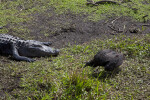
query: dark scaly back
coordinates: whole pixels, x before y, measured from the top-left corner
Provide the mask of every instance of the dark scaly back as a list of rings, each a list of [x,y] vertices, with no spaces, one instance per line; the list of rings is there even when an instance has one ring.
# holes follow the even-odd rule
[[[0,43],[6,44],[10,43],[11,44],[15,44],[17,47],[23,45],[25,46],[27,43],[25,40],[18,38],[20,37],[15,37],[11,35],[5,34],[0,34]]]
[[[6,34],[0,34],[0,42],[3,43],[15,43],[20,40],[22,40],[20,38],[16,37]]]

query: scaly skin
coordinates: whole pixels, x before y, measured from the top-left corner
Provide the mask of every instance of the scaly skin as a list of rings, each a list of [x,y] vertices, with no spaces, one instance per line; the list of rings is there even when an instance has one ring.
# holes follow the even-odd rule
[[[59,54],[59,50],[57,49],[55,49],[48,46],[52,44],[51,42],[42,42],[34,40],[24,40],[17,37],[12,36],[7,34],[0,34],[0,53],[6,55],[11,55],[15,60],[22,61],[32,62],[36,60],[29,58],[30,57],[35,57],[50,56],[54,56],[52,55],[57,56]]]

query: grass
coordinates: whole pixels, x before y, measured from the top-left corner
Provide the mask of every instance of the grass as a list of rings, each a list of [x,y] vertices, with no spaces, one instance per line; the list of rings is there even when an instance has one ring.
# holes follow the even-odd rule
[[[141,38],[137,37],[132,38],[124,36],[121,36],[109,39],[101,40],[95,40],[88,44],[78,45],[74,45],[73,47],[63,48],[61,54],[57,58],[41,58],[37,61],[33,63],[17,62],[11,61],[11,63],[3,64],[7,70],[12,70],[8,73],[12,76],[17,77],[21,76],[21,85],[22,89],[16,89],[12,91],[12,96],[7,96],[10,98],[23,99],[34,100],[32,99],[43,100],[57,99],[64,100],[64,99],[71,100],[69,99],[78,100],[83,99],[92,100],[109,99],[113,99],[117,100],[124,99],[149,99],[148,85],[149,81],[149,73],[150,75],[149,67],[150,63],[149,62],[149,58],[150,44],[149,40],[150,36],[148,35]],[[90,67],[82,68],[85,61],[89,61],[97,51],[106,48],[114,49],[120,51],[125,55],[125,59],[123,64],[121,67],[122,71],[118,74],[114,76],[116,77],[110,76],[103,78],[100,76],[104,73],[103,68],[99,67],[100,71],[97,76],[93,76],[93,70],[96,70]],[[142,47],[138,44],[142,42]],[[137,50],[137,48],[146,48],[142,49]],[[54,61],[51,62],[49,61],[50,59]],[[116,44],[117,40],[119,42]],[[137,46],[135,49],[135,45]]]
[[[149,7],[149,4],[144,4],[140,3],[144,0],[133,0],[132,2],[126,3],[122,3],[120,6],[116,5],[108,5],[106,4],[98,6],[92,7],[88,7],[85,5],[86,1],[87,0],[66,0],[58,1],[60,0],[55,1],[57,0],[53,0],[49,3],[52,5],[57,9],[55,10],[59,13],[62,13],[67,10],[69,10],[75,13],[89,14],[89,19],[92,20],[96,21],[107,17],[119,16],[123,15],[121,16],[129,16],[134,18],[139,21],[144,21],[143,16],[148,15],[148,17],[145,18],[145,20],[148,20],[150,18],[149,15],[150,16],[148,12],[150,11],[148,11]],[[100,0],[94,0],[95,2]],[[133,9],[137,9],[138,10],[133,10]],[[118,0],[113,0],[116,1]],[[149,2],[148,0],[147,2]],[[131,6],[132,4],[132,8]]]
[[[111,99],[118,100],[143,99],[148,100],[150,99],[149,84],[150,68],[149,70],[150,62],[150,40],[149,42],[150,35],[131,36],[131,37],[121,35],[110,38],[106,37],[102,40],[97,39],[85,44],[69,46],[61,49],[61,53],[58,57],[54,58],[35,58],[38,60],[34,63],[18,62],[10,60],[6,57],[1,57],[0,70],[0,74],[4,75],[0,79],[5,80],[0,83],[0,89],[4,83],[7,78],[11,82],[12,80],[12,86],[15,86],[14,83],[19,81],[19,87],[15,88],[11,93],[12,94],[7,93],[6,99],[11,100],[49,100],[53,99],[57,100],[102,100]],[[131,16],[137,20],[143,21],[142,17],[148,14],[146,20],[150,19],[149,16],[149,5],[145,5],[139,2],[143,0],[133,0],[133,2],[127,3],[134,5],[131,7],[139,9],[137,13],[129,8],[121,6],[118,10],[118,5],[103,5],[95,7],[87,7],[85,4],[85,0],[38,0],[34,1],[30,0],[17,0],[13,1],[2,2],[0,5],[0,26],[4,26],[10,24],[10,29],[4,28],[5,29],[0,29],[0,33],[7,33],[11,29],[17,33],[17,36],[21,35],[25,35],[29,33],[29,30],[24,27],[19,25],[20,22],[27,22],[33,20],[31,15],[34,13],[46,11],[48,7],[53,6],[58,14],[64,13],[67,9],[68,10],[74,13],[86,14],[90,14],[88,18],[95,21],[103,18],[115,16],[119,16],[122,14],[125,16]],[[112,49],[121,52],[125,55],[125,59],[123,64],[121,67],[122,71],[114,76],[110,73],[105,72],[102,67],[98,68],[99,73],[95,73],[97,75],[93,75],[95,70],[97,70],[90,67],[83,68],[85,62],[90,60],[98,51],[107,48]],[[102,76],[106,74],[106,77],[102,77]],[[25,34],[18,34],[23,33]]]
[[[148,4],[144,4],[140,3],[144,0],[134,0],[131,2],[122,4],[122,6],[112,5],[102,5],[94,7],[88,7],[85,5],[86,1],[86,0],[47,0],[44,1],[40,0],[36,1],[26,0],[27,1],[21,0],[14,0],[16,1],[5,0],[8,2],[2,2],[0,5],[0,15],[1,19],[0,20],[0,24],[1,26],[5,25],[9,23],[16,23],[29,20],[30,18],[29,14],[34,13],[38,11],[41,12],[47,9],[48,7],[53,6],[55,9],[57,13],[62,13],[68,10],[69,10],[75,13],[89,14],[89,19],[94,20],[99,20],[103,18],[115,16],[121,16],[119,15],[127,16],[131,16],[136,19],[140,21],[143,21],[143,16],[148,15],[148,17],[145,18],[145,20],[148,20],[150,18],[149,15],[150,16],[148,12],[149,12],[149,6]],[[137,10],[136,12],[129,7],[128,5],[132,5],[132,8],[136,8]],[[99,0],[94,0],[97,1]],[[149,2],[148,0],[147,2]]]

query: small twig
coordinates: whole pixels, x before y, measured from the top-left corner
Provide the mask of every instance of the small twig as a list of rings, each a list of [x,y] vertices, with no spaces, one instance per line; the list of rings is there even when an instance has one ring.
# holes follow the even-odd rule
[[[111,20],[111,25],[113,26],[108,25],[108,27],[115,31],[120,32],[118,33],[124,32],[122,30],[118,29],[118,30],[114,28],[114,22],[120,18],[121,18],[121,16],[117,18],[112,21]]]
[[[150,26],[150,24],[142,24],[142,26]]]
[[[113,27],[115,26],[112,26],[108,25],[108,27],[115,31],[119,33],[124,32],[122,30],[118,29],[118,30]]]
[[[98,6],[100,4],[115,4],[119,5],[121,4],[115,1],[108,1],[110,0],[100,1],[95,2],[92,0],[87,0],[87,4],[86,2],[87,5]]]
[[[115,19],[111,22],[112,24],[117,20],[123,16],[121,16]]]
[[[125,32],[126,26],[125,24],[123,28],[123,34]]]
[[[119,5],[121,4],[115,1],[112,1],[106,0],[104,1],[98,1],[94,3],[97,4],[115,4]]]

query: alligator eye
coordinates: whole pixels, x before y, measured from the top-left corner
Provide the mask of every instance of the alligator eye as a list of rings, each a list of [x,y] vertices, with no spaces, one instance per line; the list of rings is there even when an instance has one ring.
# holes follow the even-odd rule
[[[40,45],[34,45],[34,47],[43,47]]]

